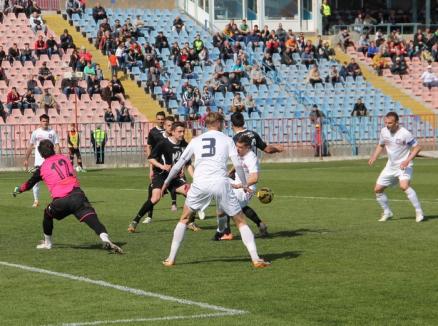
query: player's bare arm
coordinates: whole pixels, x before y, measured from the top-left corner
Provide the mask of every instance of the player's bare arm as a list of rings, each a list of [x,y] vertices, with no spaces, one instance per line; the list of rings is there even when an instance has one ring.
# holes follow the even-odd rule
[[[167,164],[163,164],[159,163],[156,159],[149,159],[149,163],[153,166],[154,166],[164,171],[170,172],[169,171],[171,170],[172,166]]]
[[[415,145],[411,150],[410,154],[407,159],[400,164],[400,168],[403,169],[405,169],[409,164],[418,154],[421,150],[421,146],[419,145]]]
[[[384,145],[382,145],[378,144],[376,147],[374,152],[371,156],[368,162],[368,165],[371,166],[372,166],[379,156],[383,150],[384,149]]]
[[[24,166],[27,171],[29,165],[28,162],[29,159],[32,152],[34,146],[33,144],[29,144],[28,148],[27,146],[24,162]]]
[[[61,149],[59,144],[55,144],[54,146],[56,154],[61,154]]]
[[[267,145],[265,149],[264,148],[264,152],[268,154],[272,154],[282,152],[284,151],[284,149],[283,145]]]

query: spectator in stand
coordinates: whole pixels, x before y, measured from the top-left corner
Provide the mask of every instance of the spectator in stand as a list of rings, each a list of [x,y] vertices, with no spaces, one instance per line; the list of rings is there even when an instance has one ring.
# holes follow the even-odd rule
[[[53,35],[51,35],[46,41],[46,42],[47,53],[50,60],[54,54],[60,54],[59,50],[59,46],[55,39]]]
[[[347,71],[348,63],[345,61],[344,61],[339,72],[340,77],[342,77],[344,81],[345,79],[346,81],[346,77],[348,76],[348,69]]]
[[[9,84],[8,78],[7,78],[5,69],[4,68],[0,66],[0,80],[3,80],[7,83],[5,84]]]
[[[38,5],[36,0],[29,0],[25,9],[25,12],[27,19],[28,17],[29,19],[33,12],[38,12],[36,13],[41,14],[42,10],[41,9]]]
[[[376,45],[375,41],[371,41],[370,44],[367,49],[367,54],[365,55],[369,58],[373,58],[379,51]]]
[[[194,99],[194,90],[192,86],[190,85],[189,84],[184,92],[183,92],[181,100],[183,107],[187,109],[187,113],[189,113],[192,109],[193,111]]]
[[[61,82],[61,88],[66,97],[68,101],[71,94],[76,94],[79,99],[80,100],[81,100],[81,96],[86,93],[84,88],[79,86],[77,81],[76,79],[68,78],[64,78]]]
[[[207,106],[205,110],[204,114],[200,115],[198,119],[198,123],[202,126],[205,126],[205,121],[207,116],[211,111],[211,110],[210,106]]]
[[[107,102],[109,108],[113,107],[112,106],[112,101],[117,101],[120,103],[122,102],[122,98],[114,92],[113,88],[113,84],[112,81],[110,81],[107,86],[101,89],[101,98],[106,102]]]
[[[86,66],[84,67],[83,71],[84,75],[84,79],[87,80],[93,75],[96,76],[96,72],[95,68],[92,64],[91,62],[88,62]]]
[[[150,67],[148,71],[146,84],[147,88],[146,86],[147,93],[155,94],[154,93],[154,87],[158,87],[161,86],[160,73],[160,72],[157,68],[153,67]],[[187,64],[190,66],[188,63]]]
[[[362,13],[363,12],[359,12],[356,18],[355,17],[354,25],[355,25],[353,29],[358,33],[362,33],[364,29],[364,19]]]
[[[53,86],[55,85],[55,80],[53,75],[51,71],[47,66],[47,63],[43,61],[42,66],[39,70],[38,75],[38,79],[40,82],[41,86],[44,86],[44,81],[49,80],[52,82]]]
[[[200,34],[196,34],[195,39],[192,45],[195,51],[199,54],[204,48],[204,43],[201,39]]]
[[[231,110],[231,112],[241,112],[246,111],[245,106],[244,100],[241,97],[240,93],[235,93],[234,97],[232,101]]]
[[[186,62],[182,69],[182,78],[185,79],[196,79],[197,75],[193,72],[191,64],[188,62]]]
[[[169,101],[172,100],[176,100],[177,98],[175,93],[170,85],[170,81],[169,80],[165,82],[162,87],[162,97],[166,108],[169,108]]]
[[[164,35],[162,31],[159,31],[158,34],[155,39],[155,48],[159,49],[160,53],[161,52],[163,48],[169,48],[168,40],[166,36]]]
[[[332,65],[329,72],[330,73],[326,76],[325,81],[327,83],[331,82],[334,87],[336,85],[334,84],[341,82],[340,75],[337,69],[336,65]]]
[[[208,65],[209,67],[212,63],[213,62],[209,59],[209,55],[207,47],[203,47],[203,48],[198,55],[200,64],[203,68]]]
[[[25,48],[21,51],[21,55],[20,59],[23,65],[24,65],[24,62],[29,61],[31,61],[34,66],[36,62],[36,58],[33,56],[32,49],[30,49],[29,44],[30,43],[25,43]]]
[[[115,117],[111,109],[109,107],[104,109],[104,121],[106,122],[108,127],[110,128],[111,124],[112,123],[116,122]]]
[[[11,65],[12,65],[14,61],[19,61],[21,58],[21,54],[19,49],[18,48],[17,43],[13,43],[12,48],[11,46],[8,50],[8,59]]]
[[[0,64],[7,58],[6,53],[3,48],[3,46],[0,46]]]
[[[307,69],[311,64],[312,66],[315,62],[314,56],[313,52],[311,52],[309,47],[306,47],[304,50],[304,51],[301,56],[301,62],[306,65]]]
[[[248,113],[249,118],[251,118],[251,114],[254,112],[256,112],[259,116],[260,119],[262,117],[262,113],[258,108],[252,96],[248,94],[245,99],[245,107]]]
[[[111,75],[113,76],[117,76],[119,67],[117,58],[115,54],[115,52],[111,52],[111,53],[108,57],[108,67],[111,71]]]
[[[47,54],[47,45],[45,41],[44,40],[42,35],[39,35],[37,40],[35,41],[34,48],[35,53],[39,60],[42,54]]]
[[[266,84],[266,80],[258,64],[254,64],[252,69],[251,70],[251,80],[254,85],[257,85]]]
[[[372,66],[378,76],[382,76],[383,74],[383,70],[387,68],[388,68],[387,64],[384,57],[379,53],[379,52],[375,54],[373,58]]]
[[[87,62],[92,62],[92,56],[90,52],[89,52],[83,45],[78,53],[80,59],[82,58]]]
[[[269,53],[271,55],[275,54],[273,53],[278,53],[280,48],[280,43],[276,35],[273,35],[272,38],[270,38],[266,41],[265,46],[265,53]]]
[[[323,58],[331,61],[335,61],[335,53],[334,49],[330,47],[329,42],[326,41],[324,42],[322,47],[318,49],[318,54],[320,59]]]
[[[352,76],[355,80],[357,76],[361,76],[362,74],[360,67],[356,62],[354,58],[351,58],[350,62],[347,67],[347,71],[349,76]]]
[[[214,74],[221,76],[225,73],[224,71],[224,67],[220,58],[218,58],[215,63],[213,67],[213,70]]]
[[[0,100],[0,115],[6,125],[7,118],[7,114],[5,110],[2,102]]]
[[[134,121],[133,117],[130,115],[129,110],[125,105],[124,101],[119,109],[116,109],[116,116],[117,121],[121,127],[121,123],[130,122],[132,126],[134,122]]]
[[[90,99],[92,98],[94,94],[98,94],[101,93],[100,81],[98,80],[97,79],[95,75],[91,75],[89,79],[88,77],[87,84],[87,92],[89,95]]]
[[[112,76],[112,78],[111,80],[114,94],[122,94],[124,98],[125,97],[126,97],[125,91],[123,86],[120,80],[116,76]]]
[[[39,15],[37,11],[33,12],[31,18],[30,16],[29,23],[31,28],[35,34],[39,31],[41,31],[45,33],[43,34],[47,34],[47,27],[44,23],[40,15]]]
[[[5,8],[5,13],[14,13],[17,18],[19,13],[25,13],[26,9],[26,8],[28,5],[28,1],[26,0],[10,0],[6,6],[5,4],[6,10]]]
[[[176,16],[174,20],[173,19],[173,24],[172,31],[176,31],[179,34],[183,29],[185,32],[185,26],[183,20],[179,17],[181,16]]]
[[[98,1],[95,6],[92,10],[92,15],[95,22],[97,24],[99,20],[106,19],[107,19],[107,15],[105,10]]]
[[[82,14],[83,10],[82,9],[82,4],[78,1],[80,0],[67,0],[65,4],[65,9],[69,19],[71,20],[73,14],[78,14],[82,19]]]
[[[48,114],[48,109],[51,108],[56,108],[56,103],[55,99],[51,93],[50,93],[48,88],[45,88],[43,93],[40,99],[39,106],[39,107],[44,109],[45,110],[45,114]]]
[[[427,68],[427,70],[423,72],[420,78],[423,84],[423,86],[427,87],[429,89],[429,93],[432,89],[432,87],[434,87],[438,86],[438,78],[433,71],[432,67],[430,64]]]
[[[317,65],[315,63],[309,71],[307,78],[307,82],[309,82],[314,88],[315,86],[315,84],[320,83],[322,84],[323,82],[322,78],[321,78],[319,70]]]
[[[230,73],[229,76],[229,90],[232,92],[239,92],[244,91],[244,87],[242,85],[240,81],[240,77],[235,73]]]
[[[27,90],[27,92],[22,96],[21,101],[21,112],[23,116],[24,114],[24,110],[30,108],[33,112],[35,115],[36,111],[36,100],[31,90]]]
[[[69,33],[67,29],[65,29],[63,33],[60,37],[60,46],[63,50],[65,53],[67,50],[68,49],[74,49],[75,47],[72,36]]]
[[[204,86],[201,99],[203,107],[204,106],[210,106],[214,105],[214,98],[213,94],[209,91],[208,86]]]
[[[287,47],[282,53],[281,60],[281,64],[287,65],[287,66],[296,64],[295,63],[295,61],[293,58],[293,54],[291,48]]]
[[[370,46],[369,36],[368,33],[362,33],[360,37],[358,43],[358,51],[363,53],[364,56],[368,51],[368,47]]]
[[[8,113],[9,117],[12,113],[12,110],[15,108],[22,109],[21,106],[21,96],[17,91],[16,87],[12,87],[11,91],[7,94],[7,103]]]
[[[342,29],[338,35],[339,43],[339,44],[343,52],[346,52],[348,47],[351,46],[356,50],[354,43],[351,38],[349,33],[347,29]]]
[[[351,113],[351,116],[360,117],[364,117],[368,116],[368,111],[365,105],[362,100],[362,98],[358,98],[357,102],[355,104],[353,109]]]
[[[400,56],[402,57],[396,57],[395,60],[391,66],[390,70],[392,74],[397,75],[399,75],[400,79],[403,79],[403,74],[404,76],[407,72],[407,65],[405,61],[404,57]]]
[[[267,73],[271,71],[276,71],[276,68],[271,55],[269,52],[265,52],[262,60],[262,64],[264,68],[265,73]]]
[[[37,80],[35,80],[36,75],[31,74],[30,76],[29,74],[29,79],[26,84],[27,89],[32,91],[33,94],[42,94],[42,92],[40,88],[39,89]]]

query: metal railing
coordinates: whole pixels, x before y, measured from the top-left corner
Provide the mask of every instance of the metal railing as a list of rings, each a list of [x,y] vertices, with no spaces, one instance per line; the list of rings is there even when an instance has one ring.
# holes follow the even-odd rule
[[[363,24],[334,25],[330,28],[335,35],[341,30],[346,28],[351,32],[356,31],[354,32],[362,33],[366,32],[371,34],[375,34],[378,29],[383,33],[387,35],[396,30],[400,30],[400,34],[412,34],[416,33],[418,29],[423,29],[430,28],[435,31],[438,27],[438,24],[428,25],[417,23],[399,23],[397,24],[379,24],[375,25]]]

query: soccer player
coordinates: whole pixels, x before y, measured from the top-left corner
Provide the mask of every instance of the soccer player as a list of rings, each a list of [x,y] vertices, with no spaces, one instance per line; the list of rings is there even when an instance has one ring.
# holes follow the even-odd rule
[[[44,240],[35,248],[40,249],[51,249],[53,245],[52,242],[53,219],[61,220],[71,214],[75,215],[78,220],[87,224],[101,239],[105,248],[116,253],[123,253],[122,249],[111,242],[107,233],[105,226],[101,224],[94,209],[89,202],[81,188],[74,169],[71,163],[67,157],[63,155],[55,153],[54,145],[50,140],[46,139],[40,141],[37,149],[44,161],[35,171],[30,179],[19,187],[15,187],[13,195],[14,197],[18,194],[31,189],[34,185],[40,181],[44,181],[52,197],[52,201],[45,210],[43,222]]]
[[[155,127],[151,129],[148,135],[147,150],[147,156],[149,157],[154,147],[161,141],[169,136],[171,124],[176,120],[171,116],[166,117],[165,112],[161,111],[156,114],[156,121],[157,123]],[[171,209],[173,211],[177,211],[176,198],[176,193],[172,190],[171,195],[172,204]],[[147,218],[142,222],[148,224],[152,221],[153,211],[152,209],[148,214]],[[151,182],[153,178],[153,167],[150,163],[149,168],[149,175]],[[170,127],[166,130],[165,125],[167,120]],[[151,197],[152,188],[149,188],[149,192],[148,196]]]
[[[374,189],[376,196],[376,200],[383,209],[383,213],[379,221],[383,222],[389,220],[393,215],[388,204],[388,198],[384,192],[387,187],[398,183],[400,187],[405,193],[415,209],[416,213],[416,222],[421,222],[424,220],[423,211],[420,203],[414,190],[410,185],[410,180],[413,173],[413,160],[420,151],[421,148],[417,141],[409,131],[399,125],[399,117],[397,113],[393,112],[388,112],[385,117],[385,127],[381,130],[379,142],[374,152],[370,158],[368,163],[371,167],[385,147],[388,157],[388,161],[378,178]]]
[[[29,158],[32,153],[33,148],[35,148],[35,156],[34,167],[36,168],[42,165],[44,158],[40,154],[37,148],[39,144],[42,140],[48,139],[54,144],[56,153],[60,154],[59,138],[57,134],[54,130],[49,127],[49,122],[50,120],[48,114],[42,114],[39,119],[40,121],[40,127],[33,131],[31,136],[29,145],[26,151],[25,157],[24,164],[25,169],[28,170],[29,164]],[[39,184],[40,183],[36,182],[33,188],[34,203],[33,203],[32,207],[39,207]]]
[[[240,180],[238,175],[236,175],[234,180],[230,179],[234,194],[235,194],[241,208],[247,207],[249,202],[255,193],[259,175],[259,164],[257,156],[251,149],[251,139],[245,135],[241,135],[236,141],[235,145],[241,162],[247,183],[247,186],[251,191],[245,191],[242,186],[242,181]],[[218,227],[215,235],[214,240],[232,240],[233,236],[229,228],[229,217],[222,212],[218,212],[217,217],[218,223]]]
[[[205,123],[208,131],[200,136],[193,139],[187,147],[178,161],[171,169],[162,187],[162,194],[170,186],[172,181],[180,172],[182,168],[194,154],[195,160],[195,169],[191,186],[188,192],[180,220],[175,228],[169,256],[163,263],[167,267],[174,266],[177,253],[183,239],[190,216],[210,202],[214,197],[218,208],[226,214],[233,217],[234,221],[240,232],[242,240],[251,257],[253,266],[257,268],[267,267],[271,264],[259,258],[253,233],[246,222],[238,201],[232,189],[227,173],[227,160],[231,158],[244,190],[249,191],[244,173],[234,143],[231,138],[222,133],[224,118],[220,113],[211,112],[206,116]]]
[[[79,147],[80,143],[80,139],[79,134],[76,129],[76,127],[74,123],[70,124],[70,129],[67,134],[67,143],[69,151],[69,157],[72,165],[74,165],[74,157],[76,154],[77,162],[77,163],[79,167],[79,171],[85,171],[83,168],[80,150]]]
[[[155,205],[159,202],[162,196],[161,189],[166,179],[171,168],[178,161],[187,145],[187,143],[184,139],[185,128],[185,124],[181,122],[174,122],[171,126],[169,137],[165,138],[154,147],[149,157],[149,161],[153,168],[153,176],[150,188],[152,188],[151,196],[147,200],[142,206],[139,211],[130,224],[128,228],[128,232],[134,233],[138,224],[138,223],[143,216],[148,212],[152,210]],[[179,193],[186,196],[189,186],[184,177],[184,171],[182,168],[178,174],[171,181],[169,187],[169,192],[173,189],[175,193]],[[190,174],[193,175],[193,169],[189,161],[187,165]],[[170,121],[166,120],[165,125],[165,129],[167,129],[167,125]]]

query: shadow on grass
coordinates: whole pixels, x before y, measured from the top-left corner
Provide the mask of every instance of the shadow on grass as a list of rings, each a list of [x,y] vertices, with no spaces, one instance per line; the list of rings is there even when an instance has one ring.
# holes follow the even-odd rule
[[[103,250],[103,247],[101,243],[94,243],[92,244],[56,244],[54,245],[58,248],[66,248],[84,250]],[[126,243],[127,242],[113,242],[113,243],[122,248]]]
[[[189,265],[206,263],[215,262],[249,262],[251,258],[247,257],[220,257],[218,258],[206,259],[202,260],[189,262],[185,263],[181,263],[181,265]],[[263,259],[264,258],[269,261],[275,261],[281,259],[293,259],[298,257],[303,253],[300,251],[284,251],[286,252],[279,253],[275,253],[263,255]]]
[[[313,229],[315,230],[309,229],[299,229],[295,230],[286,230],[277,232],[269,233],[269,235],[265,238],[289,237],[293,237],[302,236],[308,233],[315,233],[322,234],[330,232],[329,230],[325,229]]]
[[[438,215],[425,215],[424,218],[424,222],[427,222],[429,220],[438,219]],[[415,220],[415,216],[404,216],[406,217],[402,217],[395,219],[394,220],[394,221],[399,220]]]

